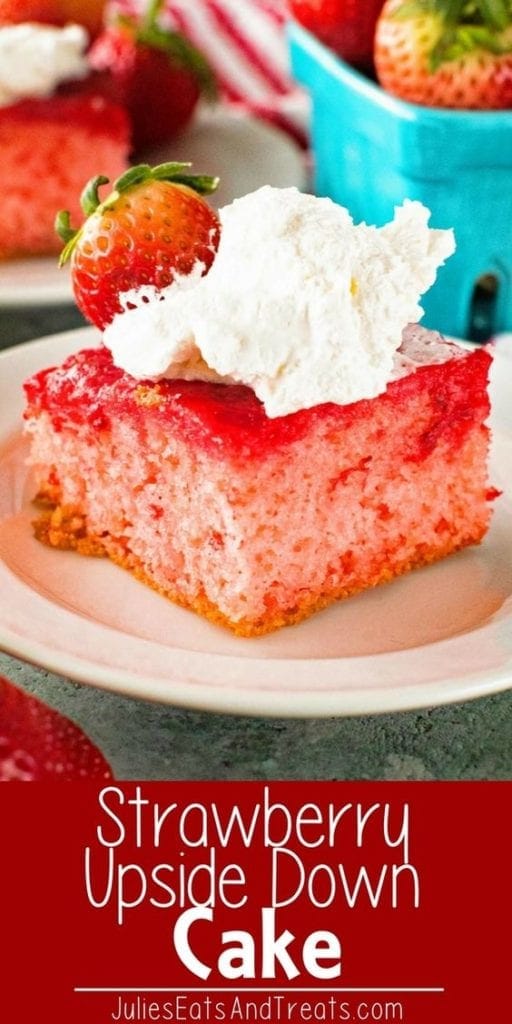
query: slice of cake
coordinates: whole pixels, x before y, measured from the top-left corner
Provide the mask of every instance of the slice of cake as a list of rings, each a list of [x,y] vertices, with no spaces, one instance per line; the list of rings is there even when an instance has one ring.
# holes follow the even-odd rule
[[[110,174],[117,175],[125,169],[129,145],[129,123],[123,110],[100,96],[70,95],[43,100],[27,100],[6,108],[0,108],[0,195],[2,199],[2,216],[0,220],[0,258],[57,252],[62,247],[54,228],[56,210],[66,204],[75,218],[80,216],[79,191],[85,176],[91,176],[98,165]]]
[[[294,190],[263,189],[221,211],[220,244],[207,275],[202,266],[161,289],[155,286],[127,293],[104,334],[105,346],[77,353],[59,367],[41,372],[26,383],[26,422],[39,497],[47,506],[36,525],[36,535],[49,546],[108,556],[171,599],[246,637],[258,635],[297,621],[337,599],[353,594],[481,540],[488,526],[494,490],[487,485],[489,352],[464,349],[419,326],[399,327],[418,312],[417,299],[453,247],[451,234],[427,229],[428,213],[418,204],[407,204],[383,230],[353,224],[346,210]],[[97,219],[71,242],[79,252],[75,272],[83,277],[82,247],[90,253],[96,230],[104,240],[105,222],[124,218],[127,201],[133,218],[140,198],[155,211],[161,171],[137,170],[135,186],[121,184],[93,216]]]
[[[84,181],[100,168],[104,174],[116,176],[126,168],[130,142],[130,122],[123,109],[95,92],[89,80],[87,62],[81,51],[86,47],[87,35],[80,26],[55,27],[24,24],[0,27],[0,193],[2,205],[0,224],[0,259],[57,252],[61,247],[54,228],[56,210],[66,205],[74,216],[80,215],[79,197]]]
[[[401,353],[410,363],[381,397],[344,406],[329,404],[270,420],[250,388],[194,381],[139,382],[115,367],[106,348],[79,352],[60,368],[42,372],[27,383],[27,425],[32,437],[32,456],[40,496],[54,506],[38,521],[37,536],[54,547],[73,547],[85,554],[105,554],[168,597],[248,637],[297,621],[330,603],[481,540],[489,524],[491,492],[486,481],[488,430],[484,423],[490,409],[485,386],[491,357],[482,349],[468,353],[417,327],[405,332]]]

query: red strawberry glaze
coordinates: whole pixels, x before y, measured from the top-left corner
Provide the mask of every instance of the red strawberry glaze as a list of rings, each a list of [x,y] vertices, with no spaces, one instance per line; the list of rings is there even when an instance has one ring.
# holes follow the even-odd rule
[[[129,121],[124,109],[97,94],[85,90],[74,93],[59,94],[43,99],[27,99],[5,107],[0,107],[0,127],[13,121],[18,126],[20,122],[42,124],[45,120],[52,122],[61,121],[70,125],[77,124],[95,134],[103,134],[111,138],[125,139],[129,131]]]
[[[25,418],[47,411],[56,430],[87,428],[97,431],[110,429],[111,421],[121,417],[143,424],[149,417],[176,429],[192,443],[217,452],[221,456],[263,457],[274,449],[301,439],[320,421],[331,421],[333,427],[348,426],[371,415],[376,401],[386,404],[390,414],[420,393],[430,395],[431,418],[422,433],[404,441],[404,458],[409,461],[423,461],[442,438],[446,439],[456,450],[474,424],[489,413],[486,386],[491,357],[483,348],[441,364],[424,365],[405,377],[390,384],[385,394],[374,400],[363,400],[343,407],[330,403],[274,419],[268,418],[261,403],[249,387],[180,380],[138,381],[116,367],[108,350],[102,347],[82,351],[68,358],[61,367],[41,371],[24,383],[28,404]]]
[[[0,782],[11,781],[70,781],[91,779],[108,780],[112,778],[110,767],[100,752],[89,740],[78,726],[38,699],[17,688],[4,678],[0,677]]]

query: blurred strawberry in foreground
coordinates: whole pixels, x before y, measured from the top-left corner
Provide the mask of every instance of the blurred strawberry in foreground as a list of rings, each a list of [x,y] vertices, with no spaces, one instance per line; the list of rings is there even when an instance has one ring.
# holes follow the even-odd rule
[[[57,712],[0,677],[0,782],[17,781],[69,781],[91,779],[112,779],[111,769],[99,750],[92,744],[79,727]]]
[[[372,63],[375,25],[384,0],[314,0],[289,0],[289,6],[294,17],[326,45],[349,63],[362,67],[368,67]]]
[[[160,289],[170,284],[177,275],[188,275],[197,263],[202,263],[205,273],[213,262],[220,238],[220,224],[215,212],[201,196],[214,191],[218,183],[217,178],[189,175],[189,164],[169,163],[152,168],[147,165],[133,167],[115,181],[110,195],[100,203],[98,188],[108,183],[108,178],[99,176],[91,180],[82,193],[82,208],[88,218],[78,231],[72,230],[67,210],[57,216],[56,228],[65,245],[61,258],[61,266],[71,257],[73,287],[77,304],[86,318],[102,329],[122,310],[119,294],[144,285]]]
[[[119,15],[107,26],[94,43],[89,55],[91,64],[94,69],[109,76],[110,97],[127,108],[133,123],[133,143],[135,151],[168,141],[182,131],[191,120],[201,95],[212,98],[215,94],[215,82],[213,74],[203,55],[180,33],[163,28],[158,22],[163,0],[152,0],[142,18]]]
[[[386,90],[407,101],[428,106],[468,109],[498,109],[512,107],[512,0],[386,0],[377,26],[375,42],[375,64],[379,81]]]

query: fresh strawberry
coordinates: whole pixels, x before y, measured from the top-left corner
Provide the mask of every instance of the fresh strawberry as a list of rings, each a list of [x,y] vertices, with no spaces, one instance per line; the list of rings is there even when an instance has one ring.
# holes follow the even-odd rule
[[[11,781],[62,781],[83,780],[91,778],[105,780],[112,779],[112,772],[104,757],[77,726],[59,713],[0,677],[0,782]]]
[[[15,24],[27,22],[58,23],[59,19],[58,0],[0,0],[0,25]]]
[[[118,16],[101,34],[91,48],[89,58],[93,68],[110,76],[111,97],[126,106],[133,123],[133,139],[135,151],[165,142],[177,135],[191,120],[201,94],[214,95],[215,88],[213,75],[203,55],[181,34],[161,27],[158,20],[162,4],[161,0],[152,0],[143,19],[139,20],[134,17]]]
[[[375,44],[375,62],[378,78],[383,88],[405,100],[427,106],[472,109],[498,109],[512,107],[512,0],[387,0],[377,26]]]
[[[294,17],[318,38],[348,62],[363,67],[370,65],[372,60],[375,25],[384,0],[367,0],[363,3],[358,0],[289,0],[289,6]]]
[[[89,217],[76,233],[69,225],[69,215],[65,210],[57,216],[56,230],[66,244],[61,257],[61,266],[71,257],[73,286],[77,304],[86,317],[102,330],[122,308],[119,294],[136,287],[150,285],[160,289],[171,283],[176,275],[187,275],[199,261],[207,272],[213,261],[221,237],[218,216],[202,197],[216,189],[219,180],[205,176],[188,175],[189,163],[166,163],[151,169],[147,164],[133,167],[114,182],[112,193],[101,203],[97,189],[109,181],[101,175],[91,180],[82,193],[82,208]]]

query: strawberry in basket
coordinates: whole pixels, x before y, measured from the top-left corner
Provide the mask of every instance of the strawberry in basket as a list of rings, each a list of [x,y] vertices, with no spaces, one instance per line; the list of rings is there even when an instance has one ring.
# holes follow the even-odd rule
[[[380,84],[388,91],[410,102],[436,107],[471,109],[501,109],[512,107],[512,3],[508,0],[386,0],[377,27],[375,45],[375,64]]]

